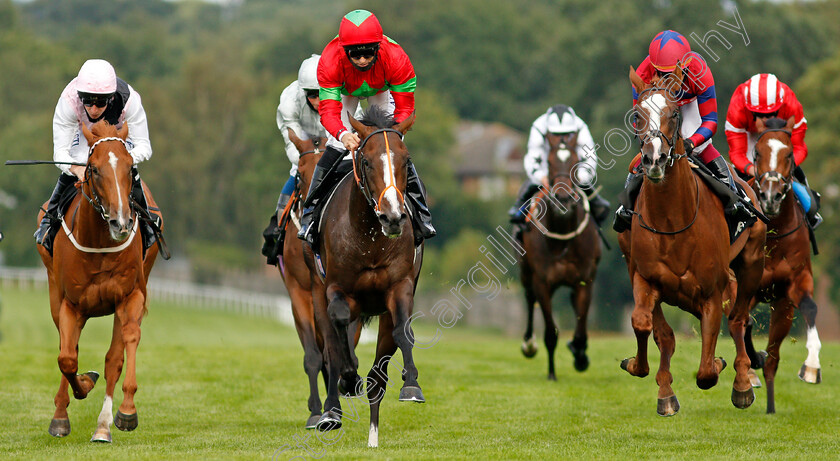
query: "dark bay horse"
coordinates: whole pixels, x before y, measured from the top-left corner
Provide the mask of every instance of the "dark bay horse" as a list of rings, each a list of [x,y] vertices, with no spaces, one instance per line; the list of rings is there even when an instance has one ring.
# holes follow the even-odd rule
[[[756,179],[753,186],[758,196],[762,210],[770,220],[767,237],[765,265],[758,295],[752,300],[751,308],[759,302],[771,303],[771,313],[767,351],[763,369],[767,388],[767,413],[775,413],[774,390],[774,380],[780,357],[780,348],[791,327],[795,308],[799,308],[808,326],[806,347],[809,353],[798,376],[807,383],[819,383],[821,379],[819,356],[821,345],[815,324],[817,306],[813,298],[814,282],[811,264],[811,250],[806,217],[792,190],[792,176],[795,165],[791,137],[794,121],[793,117],[786,121],[776,118],[766,122],[758,118],[755,123],[759,133],[755,146]]]
[[[637,355],[620,363],[633,376],[643,377],[648,374],[647,341],[651,331],[660,350],[660,366],[655,379],[659,387],[657,413],[664,416],[676,414],[680,405],[671,386],[670,360],[675,348],[674,334],[662,313],[661,302],[677,306],[697,317],[701,322],[702,349],[696,384],[703,390],[715,385],[726,362],[714,356],[727,292],[736,298],[728,313],[728,326],[737,351],[734,367],[736,371],[731,400],[737,408],[747,408],[755,399],[748,373],[750,363],[745,344],[744,335],[749,316],[749,302],[757,290],[764,262],[763,250],[766,226],[760,221],[744,232],[730,247],[728,230],[721,201],[693,172],[683,148],[681,129],[681,113],[671,88],[679,89],[684,75],[679,66],[668,78],[655,78],[651,84],[646,84],[631,66],[629,79],[640,97],[635,108],[637,133],[642,143],[642,168],[645,174],[630,231],[619,234],[619,242],[626,259],[635,301],[632,324],[637,340]],[[754,202],[755,194],[748,190]]]
[[[341,408],[339,400],[339,383],[360,395],[362,382],[357,373],[357,362],[352,355],[348,328],[352,322],[379,316],[379,330],[374,363],[366,380],[367,399],[370,405],[369,447],[378,447],[379,408],[387,383],[387,370],[390,359],[399,346],[404,361],[403,378],[405,382],[400,392],[399,401],[424,402],[412,353],[413,335],[410,324],[416,286],[422,262],[423,246],[414,247],[411,224],[404,199],[409,152],[402,138],[414,122],[414,114],[398,124],[374,105],[369,109],[362,122],[350,117],[350,123],[364,141],[353,154],[354,173],[343,178],[323,211],[319,253],[326,273],[325,281],[313,276],[313,297],[317,327],[324,339],[324,358],[327,364],[329,383],[324,407],[325,411],[318,424],[319,431],[341,428]],[[315,262],[308,258],[307,262],[314,274]]]
[[[39,244],[37,249],[47,270],[52,317],[59,332],[60,346],[58,365],[62,373],[61,383],[55,398],[56,409],[49,430],[51,435],[62,437],[70,434],[68,384],[76,399],[84,399],[94,387],[99,375],[95,372],[78,374],[78,342],[82,329],[89,318],[114,314],[112,341],[105,359],[106,396],[92,441],[111,442],[110,426],[112,422],[119,430],[132,431],[138,426],[138,416],[134,401],[137,384],[135,372],[136,353],[140,338],[140,325],[148,304],[146,282],[158,252],[158,246],[150,247],[143,258],[143,243],[137,231],[139,218],[130,203],[132,158],[126,147],[127,124],[120,131],[105,122],[98,122],[89,130],[82,125],[83,134],[91,147],[84,180],[79,185],[80,193],[73,199],[54,242],[52,256]],[[113,393],[125,362],[126,374],[122,388],[124,397],[115,417],[112,413]],[[157,207],[148,188],[144,185],[149,206]],[[43,216],[43,210],[38,217],[39,224]]]
[[[545,323],[544,339],[548,352],[548,378],[556,381],[554,355],[558,339],[557,328],[553,319],[551,299],[555,290],[561,286],[571,287],[571,302],[576,315],[576,325],[573,338],[567,345],[574,357],[574,366],[579,372],[588,369],[586,321],[592,296],[593,284],[601,252],[596,226],[588,208],[589,204],[586,195],[572,180],[572,168],[579,160],[576,151],[576,133],[556,135],[549,133],[548,171],[549,191],[544,190],[532,201],[533,205],[528,217],[529,225],[523,235],[524,255],[520,257],[521,279],[525,292],[528,320],[522,350],[525,357],[533,357],[536,352],[533,330],[533,314],[535,302],[539,302]]]

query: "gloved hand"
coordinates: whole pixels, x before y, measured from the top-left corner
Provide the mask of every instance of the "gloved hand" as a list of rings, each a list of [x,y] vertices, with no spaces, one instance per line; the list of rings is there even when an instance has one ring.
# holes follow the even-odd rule
[[[685,153],[687,155],[691,154],[693,151],[695,147],[693,142],[689,139],[684,139],[683,142]]]

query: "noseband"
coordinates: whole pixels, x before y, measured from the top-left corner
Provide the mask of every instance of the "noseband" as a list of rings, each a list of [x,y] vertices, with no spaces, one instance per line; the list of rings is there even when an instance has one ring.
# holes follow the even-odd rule
[[[667,137],[659,130],[649,130],[646,134],[645,139],[651,139],[659,137],[664,139],[669,148],[668,152],[666,156],[666,160],[670,159],[670,166],[672,166],[676,160],[687,157],[688,153],[678,154],[675,153],[675,149],[679,135],[682,121],[681,112],[678,107],[670,117],[677,119],[676,127],[670,139]],[[653,91],[664,90],[668,90],[667,88],[651,87],[641,92],[638,96],[637,100],[639,105],[641,103],[643,94]],[[647,144],[637,132],[636,136],[639,141],[641,146]]]
[[[367,175],[364,168],[368,163],[363,154],[363,149],[366,144],[374,135],[382,133],[384,137],[386,153],[390,151],[387,135],[388,132],[396,133],[402,140],[403,134],[395,129],[389,128],[383,128],[372,132],[364,139],[356,150],[353,157],[353,166],[355,181],[361,190],[364,197],[377,214],[381,214],[381,201],[387,191],[392,187],[396,192],[401,201],[404,201],[403,193],[393,184],[384,188],[380,194],[378,200],[374,200],[371,194]]]
[[[87,165],[85,171],[85,179],[81,184],[90,183],[91,198],[86,194],[83,187],[79,188],[79,189],[84,197],[98,213],[102,216],[103,220],[108,221],[110,217],[105,210],[100,197],[97,193],[95,188],[90,181],[90,159],[94,150],[99,143],[110,141],[119,141],[128,149],[126,141],[118,137],[105,137],[97,140],[89,148]]]

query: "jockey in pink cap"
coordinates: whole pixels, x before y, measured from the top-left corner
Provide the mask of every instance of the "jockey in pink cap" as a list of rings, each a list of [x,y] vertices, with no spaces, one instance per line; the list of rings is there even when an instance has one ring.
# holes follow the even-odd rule
[[[680,131],[687,154],[692,154],[703,162],[720,181],[727,185],[731,191],[737,195],[741,195],[725,160],[712,144],[712,137],[717,129],[717,105],[713,75],[701,56],[691,50],[688,40],[682,35],[672,30],[665,30],[656,35],[649,46],[649,54],[635,70],[645,83],[650,83],[654,77],[672,73],[678,65],[683,69],[685,77],[680,91],[677,96],[682,120]],[[632,218],[632,203],[622,203],[616,212],[614,228],[618,233],[629,229]],[[726,205],[726,213],[746,221],[753,216],[740,201],[730,200]],[[633,181],[632,173],[626,181],[626,195],[634,196],[635,187],[641,187],[641,181]],[[633,103],[637,105],[638,95],[633,88]]]
[[[127,83],[117,77],[111,64],[102,59],[90,59],[83,64],[77,76],[63,90],[56,106],[53,122],[54,162],[87,163],[89,151],[87,141],[81,131],[82,123],[89,129],[94,123],[104,120],[118,128],[128,124],[127,146],[135,164],[132,173],[134,184],[132,191],[133,200],[148,210],[136,164],[149,159],[152,154],[146,117],[139,94]],[[56,224],[60,218],[59,201],[64,191],[78,180],[84,180],[85,166],[64,164],[56,165],[62,172],[48,203],[47,211],[35,234],[36,242],[51,251],[51,238],[47,238],[52,224]],[[144,221],[141,230],[147,248],[155,241],[154,232],[149,224]]]

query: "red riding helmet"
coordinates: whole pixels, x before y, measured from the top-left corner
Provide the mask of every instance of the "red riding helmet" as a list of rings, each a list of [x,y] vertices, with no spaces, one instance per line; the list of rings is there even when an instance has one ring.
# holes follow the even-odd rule
[[[378,19],[370,11],[358,9],[346,14],[341,21],[339,32],[339,45],[343,46],[377,43],[381,41],[383,37],[383,31]]]
[[[688,40],[682,35],[672,30],[666,30],[656,35],[649,47],[649,55],[651,63],[656,69],[662,72],[672,72],[676,67],[677,63],[683,59],[691,50]]]
[[[744,96],[747,109],[752,112],[763,113],[770,113],[778,111],[784,101],[784,90],[778,81],[777,77],[773,74],[757,74],[750,78],[749,84],[745,86],[744,92]]]

